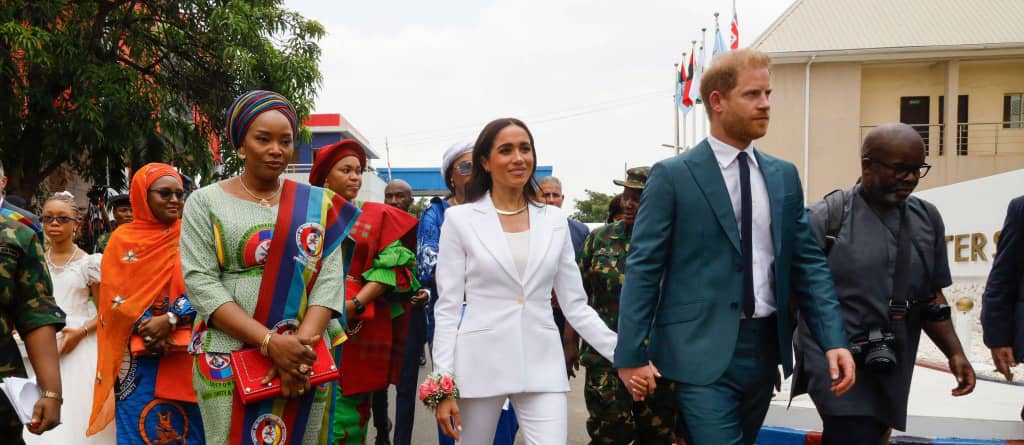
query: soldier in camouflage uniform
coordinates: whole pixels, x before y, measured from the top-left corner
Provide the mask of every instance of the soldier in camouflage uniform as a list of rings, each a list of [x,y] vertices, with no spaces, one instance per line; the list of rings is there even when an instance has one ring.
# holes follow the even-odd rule
[[[584,344],[579,362],[587,368],[585,398],[589,414],[587,426],[592,445],[619,444],[667,445],[671,443],[678,410],[672,382],[658,378],[656,392],[641,402],[635,402],[610,362],[599,355],[590,345]],[[589,298],[589,303],[612,330],[618,329],[619,298],[625,270],[632,229],[641,194],[649,174],[649,167],[637,167],[628,170],[626,181],[613,181],[623,187],[622,204],[624,219],[594,230],[585,241],[579,260],[584,286]]]
[[[129,223],[133,220],[133,213],[128,194],[121,194],[113,197],[109,202],[114,219],[114,222],[110,231],[104,233],[97,238],[96,244],[94,249],[94,253],[103,253],[111,237],[113,232],[118,226]]]
[[[32,421],[28,426],[30,433],[39,434],[54,428],[60,422],[61,386],[56,338],[56,334],[64,325],[64,314],[53,299],[50,277],[44,261],[42,246],[33,230],[7,217],[0,215],[0,379],[12,376],[26,377],[26,370],[13,333],[17,330],[24,342],[35,372],[37,381],[43,393],[34,408]],[[6,397],[0,397],[0,435],[5,443],[22,444],[22,424]]]

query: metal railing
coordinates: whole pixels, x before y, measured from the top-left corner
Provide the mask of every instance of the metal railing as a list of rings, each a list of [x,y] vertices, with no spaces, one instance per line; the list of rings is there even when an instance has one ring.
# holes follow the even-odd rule
[[[956,156],[985,156],[1024,155],[1024,126],[1019,122],[970,122],[957,124],[956,145]],[[927,155],[945,155],[945,124],[920,124],[911,126],[918,130],[925,142]],[[876,125],[862,125],[861,130],[861,141]]]
[[[312,164],[290,164],[286,166],[285,173],[307,173],[311,170]]]
[[[293,174],[298,173],[309,173],[313,164],[291,163],[286,166],[284,173],[288,174],[291,173]],[[367,166],[365,173],[377,172],[375,168],[371,166]]]

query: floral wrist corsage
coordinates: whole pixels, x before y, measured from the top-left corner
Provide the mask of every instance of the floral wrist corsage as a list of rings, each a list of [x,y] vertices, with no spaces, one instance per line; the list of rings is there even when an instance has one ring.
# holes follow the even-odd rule
[[[426,380],[419,386],[418,393],[419,398],[428,408],[435,409],[443,401],[450,397],[457,400],[460,398],[458,389],[452,376],[447,374],[434,373],[428,376]]]

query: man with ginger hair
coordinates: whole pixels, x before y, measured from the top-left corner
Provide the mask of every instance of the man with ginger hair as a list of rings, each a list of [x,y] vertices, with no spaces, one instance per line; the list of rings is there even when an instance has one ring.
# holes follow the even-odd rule
[[[676,395],[693,445],[752,444],[766,415],[779,363],[788,375],[792,370],[792,336],[794,321],[788,309],[792,294],[830,365],[833,391],[840,395],[854,384],[854,363],[843,327],[842,316],[826,261],[809,226],[797,170],[791,163],[769,156],[752,145],[768,131],[770,104],[770,57],[754,50],[737,50],[720,56],[702,77],[701,93],[711,124],[710,136],[691,150],[654,165],[640,201],[620,299],[619,337],[613,363],[628,388],[638,379],[646,381],[647,393],[633,391],[634,398],[642,399],[656,387],[654,376],[676,381]]]

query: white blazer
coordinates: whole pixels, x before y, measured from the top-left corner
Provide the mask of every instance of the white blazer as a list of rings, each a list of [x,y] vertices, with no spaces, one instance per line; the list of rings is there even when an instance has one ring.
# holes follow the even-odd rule
[[[435,308],[434,366],[437,372],[453,373],[462,397],[477,398],[525,392],[569,392],[569,387],[560,335],[554,321],[550,302],[553,289],[569,324],[604,357],[612,361],[617,338],[588,304],[570,238],[566,213],[556,207],[530,205],[529,258],[521,281],[491,198],[487,195],[478,201],[448,209],[441,230],[435,278],[439,295]]]

